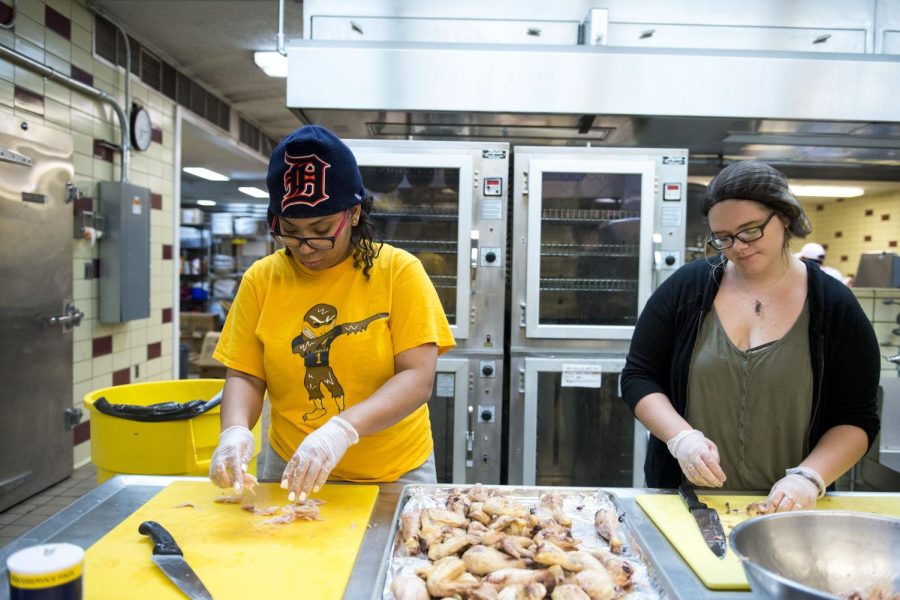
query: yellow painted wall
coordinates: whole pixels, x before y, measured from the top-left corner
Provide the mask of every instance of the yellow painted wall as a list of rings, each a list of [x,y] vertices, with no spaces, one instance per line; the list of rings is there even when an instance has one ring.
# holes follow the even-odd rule
[[[900,194],[884,194],[839,200],[824,201],[812,199],[801,202],[813,226],[813,233],[805,240],[795,240],[792,249],[795,253],[808,241],[817,242],[826,248],[826,265],[836,268],[846,275],[856,274],[861,253],[886,251],[900,253]]]

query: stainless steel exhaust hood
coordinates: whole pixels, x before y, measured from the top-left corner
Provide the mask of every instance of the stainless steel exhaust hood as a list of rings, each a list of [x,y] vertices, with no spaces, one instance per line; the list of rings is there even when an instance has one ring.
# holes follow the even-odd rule
[[[310,0],[304,3],[304,39],[288,43],[287,105],[304,121],[325,124],[347,138],[492,140],[520,144],[688,147],[694,174],[715,170],[725,161],[753,156],[782,165],[790,176],[809,168],[826,177],[900,179],[900,78],[900,55],[893,55],[875,38],[897,28],[893,14],[859,0],[824,0],[815,6],[793,7],[767,0],[748,0],[738,8],[702,0],[690,3],[604,1],[609,30],[601,36],[607,45],[585,45],[585,24],[577,34],[582,17],[595,11],[588,0],[567,0],[549,7],[540,1],[448,4],[434,0],[380,0],[339,4]]]

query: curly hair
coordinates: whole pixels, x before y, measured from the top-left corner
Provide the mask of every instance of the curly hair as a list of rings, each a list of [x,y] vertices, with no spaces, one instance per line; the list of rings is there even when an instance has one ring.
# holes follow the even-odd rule
[[[372,195],[367,195],[361,204],[361,210],[357,224],[351,227],[351,243],[354,269],[362,267],[363,273],[367,280],[370,278],[370,272],[375,259],[379,255],[383,242],[375,227],[374,221],[370,215],[373,209],[374,199]]]

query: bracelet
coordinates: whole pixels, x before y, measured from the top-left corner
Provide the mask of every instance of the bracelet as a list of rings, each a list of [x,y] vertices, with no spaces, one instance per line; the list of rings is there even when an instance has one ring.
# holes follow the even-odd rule
[[[823,478],[814,470],[807,467],[794,467],[786,470],[786,475],[798,475],[813,483],[817,489],[817,498],[822,498],[825,494],[826,488]]]

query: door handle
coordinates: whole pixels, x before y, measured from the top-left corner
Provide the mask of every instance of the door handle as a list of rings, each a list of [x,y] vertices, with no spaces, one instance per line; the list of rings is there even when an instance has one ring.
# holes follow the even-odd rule
[[[55,325],[61,324],[67,330],[79,325],[85,314],[77,308],[73,303],[67,302],[65,306],[64,313],[63,315],[52,316],[48,318],[48,324]]]

